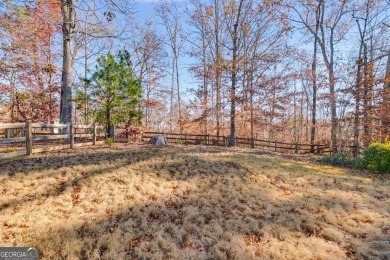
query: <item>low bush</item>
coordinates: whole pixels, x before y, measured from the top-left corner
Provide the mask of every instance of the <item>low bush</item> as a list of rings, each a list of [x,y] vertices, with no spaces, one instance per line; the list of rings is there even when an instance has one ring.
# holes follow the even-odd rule
[[[361,169],[368,169],[380,172],[390,173],[390,142],[381,143],[379,142],[374,142],[364,151],[363,156],[356,157],[352,157],[351,153],[338,153],[330,156],[326,156],[318,159],[317,162],[324,163],[342,167],[349,167]]]
[[[366,169],[367,168],[376,171],[390,173],[390,141],[388,141],[384,143],[376,142],[371,144],[364,152],[363,159],[363,163]]]
[[[106,143],[109,147],[113,147],[112,146],[114,143],[114,139],[112,138],[108,138],[106,139]]]
[[[175,143],[180,145],[181,144],[185,144],[185,142],[184,141],[180,139],[176,139],[175,142]]]
[[[348,153],[338,153],[330,156],[326,156],[318,159],[317,161],[321,163],[324,163],[342,167],[362,168],[366,168],[364,166],[364,162],[363,158],[359,157],[352,157],[352,155]]]

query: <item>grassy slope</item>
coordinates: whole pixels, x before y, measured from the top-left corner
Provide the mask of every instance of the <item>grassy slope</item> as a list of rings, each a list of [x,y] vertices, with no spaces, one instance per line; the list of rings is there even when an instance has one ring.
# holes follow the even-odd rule
[[[377,177],[360,172],[294,161],[255,153],[249,150],[235,149],[175,146],[166,148],[136,147],[81,149],[41,155],[36,155],[32,158],[0,164],[0,246],[39,246],[45,258],[91,259],[96,258],[119,259],[128,258],[233,259],[269,258],[280,259],[330,259],[359,258],[386,259],[390,254],[390,182],[388,176]]]

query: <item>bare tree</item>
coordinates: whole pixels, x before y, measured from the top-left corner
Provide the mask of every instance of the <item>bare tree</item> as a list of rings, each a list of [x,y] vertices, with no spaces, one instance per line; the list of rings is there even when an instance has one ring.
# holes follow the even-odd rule
[[[181,133],[183,130],[183,122],[182,115],[181,96],[180,83],[179,72],[179,59],[182,49],[183,43],[182,39],[183,37],[183,33],[180,22],[180,17],[178,7],[176,2],[161,1],[157,7],[156,10],[162,21],[167,33],[168,39],[168,44],[171,49],[172,53],[172,93],[173,91],[174,78],[176,81],[177,100],[178,106],[178,119],[179,129]],[[173,101],[171,97],[171,115],[173,112],[172,105]]]
[[[133,69],[137,74],[143,83],[143,100],[144,116],[145,127],[148,128],[151,126],[153,108],[156,104],[157,98],[153,98],[153,95],[161,98],[165,98],[164,93],[160,86],[159,81],[163,78],[167,68],[166,61],[166,53],[163,47],[163,39],[157,32],[153,25],[149,20],[145,25],[136,25],[133,27],[132,38],[129,46],[133,53]]]
[[[73,74],[72,49],[71,42],[72,44],[73,33],[75,26],[75,8],[73,0],[61,0],[61,7],[63,22],[62,20],[63,43],[63,63],[62,76],[61,95],[60,118],[60,122],[65,123],[71,123],[72,121],[72,78]]]
[[[390,52],[389,50],[387,57],[387,63],[386,70],[384,87],[383,92],[383,111],[384,111],[382,119],[382,124],[384,128],[384,135],[387,137],[390,133],[390,118],[389,114],[390,108]]]
[[[220,131],[221,125],[220,127],[221,115],[221,73],[222,75],[221,69],[222,61],[221,63],[220,36],[220,22],[221,22],[219,10],[220,7],[219,0],[213,0],[214,8],[214,29],[215,39],[214,43],[215,47],[215,56],[214,60],[215,70],[215,80],[216,102],[216,130],[217,138],[219,138],[221,129]]]
[[[236,90],[238,66],[239,54],[239,40],[240,34],[239,36],[240,31],[239,30],[241,26],[241,14],[243,7],[244,0],[239,0],[238,7],[235,1],[232,1],[229,3],[232,10],[231,16],[230,23],[228,28],[232,43],[232,50],[231,73],[231,77],[230,100],[231,104],[230,109],[230,137],[229,146],[236,146]]]
[[[333,153],[337,153],[337,127],[338,123],[336,101],[336,88],[335,65],[335,45],[344,37],[346,26],[340,26],[345,24],[342,19],[350,10],[347,9],[348,5],[348,1],[346,0],[339,1],[338,3],[330,2],[323,0],[319,1],[319,8],[314,10],[310,9],[311,5],[304,0],[297,2],[301,5],[287,5],[289,9],[291,9],[297,17],[292,19],[294,21],[304,26],[312,35],[317,41],[322,53],[322,57],[328,73],[329,99],[331,119],[331,149]],[[317,10],[319,10],[319,33],[316,33],[315,25],[313,29],[313,26],[311,17],[312,13],[317,14]]]
[[[311,147],[311,151],[314,152],[314,146],[316,131],[316,121],[317,99],[317,55],[318,41],[318,37],[314,37],[313,50],[312,67],[311,65],[312,70],[311,74],[312,78],[312,108],[311,129],[311,135],[310,142],[312,146]],[[316,35],[318,35],[320,19],[321,7],[321,1],[323,0],[320,0],[316,8],[315,19],[315,28],[313,32]]]
[[[63,60],[62,79],[61,90],[60,121],[64,123],[72,123],[72,92],[74,60],[78,52],[83,45],[82,43],[86,42],[85,35],[92,36],[99,38],[118,38],[124,31],[128,24],[122,24],[122,28],[117,32],[113,30],[105,31],[99,31],[98,35],[85,31],[84,35],[81,24],[85,23],[89,24],[88,19],[82,20],[81,15],[77,16],[77,11],[80,13],[86,11],[82,6],[78,6],[75,4],[87,4],[88,6],[88,12],[92,12],[94,16],[101,16],[97,21],[101,27],[108,25],[101,22],[106,18],[106,22],[110,22],[117,16],[116,13],[124,15],[131,15],[131,2],[118,0],[105,0],[101,2],[99,8],[95,5],[89,5],[86,2],[76,2],[73,0],[61,0],[62,25],[63,39]],[[77,34],[82,35],[82,38],[77,39]],[[102,8],[107,11],[101,12]],[[99,12],[96,10],[101,9]]]

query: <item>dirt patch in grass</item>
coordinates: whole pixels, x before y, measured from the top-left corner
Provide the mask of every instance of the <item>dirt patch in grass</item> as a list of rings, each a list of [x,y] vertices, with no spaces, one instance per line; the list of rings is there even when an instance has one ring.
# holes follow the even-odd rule
[[[0,163],[0,246],[36,246],[40,248],[44,259],[128,259],[135,258],[158,259],[163,258],[186,259],[345,259],[351,258],[387,259],[390,254],[390,180],[388,176],[377,178],[371,174],[309,163],[295,161],[268,154],[254,153],[250,150],[181,145],[165,147],[141,146],[120,144],[111,148],[100,146],[35,155],[31,158]]]

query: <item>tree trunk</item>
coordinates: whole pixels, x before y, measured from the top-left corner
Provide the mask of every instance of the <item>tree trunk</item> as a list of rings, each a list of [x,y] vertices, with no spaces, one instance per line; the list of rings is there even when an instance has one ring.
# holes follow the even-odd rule
[[[63,123],[72,123],[72,80],[73,66],[72,62],[71,49],[72,31],[74,28],[74,19],[75,17],[74,4],[73,0],[61,0],[61,7],[63,22],[62,26],[63,38],[63,66],[62,73],[61,96],[60,121]]]
[[[328,72],[329,70],[330,87],[329,85],[330,91],[330,97],[331,119],[331,147],[332,153],[337,153],[337,124],[338,124],[336,108],[336,99],[335,86],[334,65],[334,47],[333,38],[334,30],[332,27],[331,31],[330,40],[330,62]]]
[[[88,23],[86,22],[85,21],[84,34],[84,56],[85,54],[84,61],[84,75],[85,79],[87,79],[88,73],[88,53],[87,34],[87,27]],[[86,81],[84,84],[84,103],[85,101],[84,108],[84,122],[87,126],[89,124],[88,119],[88,100],[87,89],[88,87]]]
[[[236,144],[236,129],[235,125],[236,107],[236,88],[238,61],[238,26],[240,21],[240,17],[243,1],[244,0],[241,0],[238,9],[237,18],[234,24],[233,35],[233,52],[232,63],[231,82],[231,86],[230,97],[231,101],[230,118],[230,135],[229,146],[235,146]]]
[[[236,144],[236,130],[235,125],[236,105],[235,106],[236,98],[236,91],[237,69],[237,31],[238,23],[234,24],[233,46],[233,56],[232,65],[231,82],[231,86],[230,97],[231,101],[230,118],[230,135],[229,146],[235,146]]]
[[[173,129],[173,105],[174,89],[174,81],[175,69],[174,62],[172,59],[172,73],[171,84],[171,88],[170,105],[170,130],[172,133]]]
[[[254,114],[253,97],[254,91],[253,87],[254,75],[254,69],[252,66],[251,70],[250,83],[250,123],[251,141],[251,148],[255,148],[254,141]]]
[[[202,122],[203,134],[207,134],[208,132],[208,124],[207,126],[208,120],[208,76],[206,58],[206,49],[205,34],[204,23],[202,23],[202,31],[203,29],[202,38],[202,53],[203,73],[203,103]]]
[[[390,133],[390,115],[389,117],[390,109],[390,50],[388,53],[388,57],[386,70],[386,74],[384,86],[383,91],[383,114],[382,118],[383,134],[384,134],[382,139],[384,140],[389,137]]]
[[[179,122],[180,133],[182,133],[183,129],[183,125],[181,109],[181,101],[180,88],[179,79],[178,62],[178,58],[176,48],[174,51],[175,64],[176,70],[176,76],[177,92],[178,104]]]
[[[276,102],[276,87],[277,89],[276,82],[276,65],[274,65],[274,74],[272,80],[272,87],[271,91],[272,99],[270,103],[271,107],[269,124],[269,128],[268,139],[269,141],[274,140],[275,140],[273,123],[274,123],[275,110]]]
[[[335,88],[334,65],[333,61],[334,55],[334,46],[333,39],[334,27],[330,28],[331,32],[330,33],[329,45],[330,49],[329,58],[328,57],[325,44],[324,23],[325,5],[324,0],[322,3],[320,27],[322,36],[322,40],[320,46],[321,46],[322,54],[328,72],[329,82],[329,99],[331,114],[331,153],[337,153],[337,118],[336,105]]]
[[[368,13],[367,11],[365,16],[363,28],[360,25],[359,19],[357,17],[356,21],[358,28],[360,39],[359,51],[358,55],[357,68],[356,82],[355,93],[355,101],[354,128],[354,143],[353,156],[355,157],[359,155],[360,145],[359,139],[360,131],[360,118],[361,112],[360,112],[362,88],[362,82],[366,91],[367,75],[366,77],[367,67],[367,47],[365,42],[365,38],[368,18]],[[363,82],[362,70],[363,68],[364,80]],[[363,56],[361,55],[363,50]]]
[[[311,147],[311,152],[313,153],[315,152],[314,141],[315,143],[316,125],[316,116],[317,88],[317,50],[318,38],[314,36],[314,45],[312,65],[312,108],[311,129],[311,135],[310,139]],[[315,34],[318,36],[320,11],[321,5],[318,5],[316,12],[316,21]]]
[[[215,61],[215,70],[216,68],[215,77],[216,99],[216,128],[217,140],[219,140],[220,132],[221,109],[221,95],[220,91],[221,91],[220,81],[221,75],[221,62],[220,58],[219,41],[219,11],[218,13],[219,4],[218,0],[215,0],[214,5],[215,5],[214,9],[215,21],[215,50],[216,54]]]
[[[48,58],[49,70],[48,74],[49,74],[48,84],[49,90],[48,88],[49,94],[49,122],[52,124],[54,124],[53,110],[53,103],[52,90],[51,90],[53,82],[52,57],[52,47],[51,45],[52,41],[51,39],[52,35],[50,31],[50,23],[49,26],[49,31],[48,35],[49,39],[49,54]],[[55,128],[51,128],[51,132],[53,133],[54,129]]]
[[[296,113],[297,115],[296,109],[297,111],[296,100],[297,95],[296,90],[296,82],[294,79],[294,84],[293,101],[293,133],[292,142],[297,142],[297,118]]]
[[[107,108],[106,113],[106,123],[107,121],[106,129],[106,134],[108,137],[112,137],[111,134],[110,128],[111,126],[111,112],[110,108]]]
[[[363,100],[363,144],[365,148],[368,147],[370,140],[370,135],[369,137],[370,129],[370,111],[372,94],[370,90],[370,68],[373,64],[368,62],[367,44],[365,44],[364,47],[364,82],[363,87],[364,85]]]
[[[355,92],[355,103],[354,124],[354,143],[353,156],[356,157],[359,153],[359,128],[360,122],[359,124],[360,110],[360,98],[361,72],[362,66],[363,64],[361,54],[361,49],[359,53],[357,72],[357,77],[355,89],[354,94]]]
[[[386,71],[386,75],[384,87],[385,88],[389,89],[390,87],[390,50],[388,53],[388,57]]]
[[[216,114],[216,130],[217,138],[219,138],[220,134],[221,124],[220,126],[221,118],[221,95],[220,76],[220,71],[219,64],[217,64],[216,73]],[[217,60],[219,60],[218,58]]]

